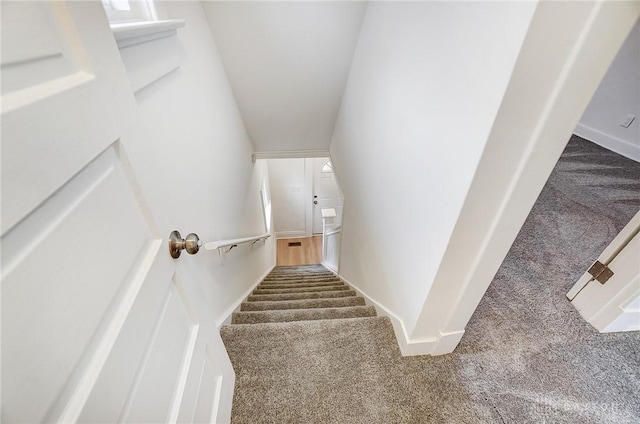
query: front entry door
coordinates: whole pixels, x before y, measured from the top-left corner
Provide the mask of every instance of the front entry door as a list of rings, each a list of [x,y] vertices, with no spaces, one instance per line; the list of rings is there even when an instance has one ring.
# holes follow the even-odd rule
[[[208,354],[200,319],[166,246],[135,176],[145,170],[133,168],[127,158],[127,145],[146,142],[142,133],[133,134],[135,105],[118,52],[100,2],[2,2],[2,422],[143,422],[210,421],[220,381]]]
[[[343,203],[342,195],[339,189],[333,172],[333,168],[329,158],[317,158],[308,160],[313,161],[313,209],[312,234],[322,234],[323,230],[322,224],[321,208],[334,208],[338,216],[341,216]]]

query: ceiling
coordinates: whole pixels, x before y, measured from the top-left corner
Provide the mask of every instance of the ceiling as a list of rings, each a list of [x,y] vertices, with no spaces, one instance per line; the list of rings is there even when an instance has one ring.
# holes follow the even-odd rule
[[[330,2],[202,2],[205,12],[239,108],[250,136],[257,152],[274,152],[312,150],[328,150],[341,101],[366,8],[366,2]]]

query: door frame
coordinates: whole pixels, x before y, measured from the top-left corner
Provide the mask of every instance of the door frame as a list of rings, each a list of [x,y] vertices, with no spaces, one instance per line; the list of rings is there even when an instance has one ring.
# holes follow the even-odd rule
[[[312,158],[305,158],[304,161],[305,194],[304,198],[306,203],[305,210],[305,237],[313,237],[313,195],[315,187],[314,186],[314,162],[316,157]]]
[[[621,306],[633,300],[638,288],[632,286],[638,277],[637,273],[630,281],[618,280],[614,273],[611,280],[600,284],[593,275],[586,271],[577,281],[566,295],[582,317],[600,332],[608,332],[612,330],[605,331],[610,324],[618,317],[625,313]],[[624,274],[623,264],[630,265],[624,261],[624,256],[628,256],[630,251],[626,250],[627,255],[623,254],[630,244],[639,242],[640,224],[640,212],[638,212],[596,259],[607,268],[611,263],[613,272],[621,270],[620,276]],[[612,293],[613,287],[619,287],[616,291]],[[615,262],[618,257],[624,262]]]
[[[612,2],[591,1],[582,3],[564,2],[542,2],[538,3],[501,105],[445,253],[415,322],[401,325],[403,331],[396,332],[404,355],[437,354],[451,353],[461,340],[467,325],[504,259],[584,111],[589,103],[620,48],[640,15],[640,5],[636,2]],[[566,15],[563,11],[567,4],[581,8],[581,14]],[[532,69],[541,71],[537,79],[531,80]],[[511,143],[516,139],[526,140],[521,143]],[[543,66],[540,58],[547,58]]]

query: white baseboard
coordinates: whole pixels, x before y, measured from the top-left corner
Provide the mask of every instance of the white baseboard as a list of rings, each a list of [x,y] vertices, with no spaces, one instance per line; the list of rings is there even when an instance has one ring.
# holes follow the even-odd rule
[[[240,309],[241,305],[253,291],[275,267],[275,264],[274,264],[244,293],[223,315],[223,319],[215,323],[218,329],[223,325],[227,325],[231,323],[232,314]]]
[[[402,320],[389,310],[383,305],[373,299],[356,286],[332,270],[340,278],[355,291],[359,296],[363,297],[368,305],[374,306],[379,315],[388,317],[392,324],[401,353],[404,356],[433,355],[439,340],[435,338],[413,340],[408,337],[405,326]]]
[[[593,128],[579,123],[574,132],[577,135],[616,153],[624,156],[637,162],[640,162],[640,145],[635,145],[629,142],[616,137]]]
[[[339,276],[338,273],[337,267],[333,266],[335,265],[328,262],[324,261],[321,264],[326,268],[332,272],[337,276]]]
[[[293,238],[305,238],[306,234],[305,230],[295,230],[293,231],[280,231],[275,233],[276,237],[276,239]]]
[[[431,354],[435,356],[440,355],[452,353],[461,340],[466,330],[459,330],[461,331],[449,332],[444,332],[440,331],[440,336],[438,339],[436,346],[435,345]]]

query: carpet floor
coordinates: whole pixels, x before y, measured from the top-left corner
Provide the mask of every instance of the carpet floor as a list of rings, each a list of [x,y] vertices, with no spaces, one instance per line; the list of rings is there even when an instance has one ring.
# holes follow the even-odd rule
[[[220,330],[236,373],[232,421],[238,423],[640,423],[640,333],[599,334],[578,315],[564,295],[640,207],[640,165],[574,136],[568,145],[492,283],[468,325],[462,341],[454,353],[437,357],[401,357],[389,319],[379,316],[340,281],[320,266],[276,267],[233,316],[232,324]]]

